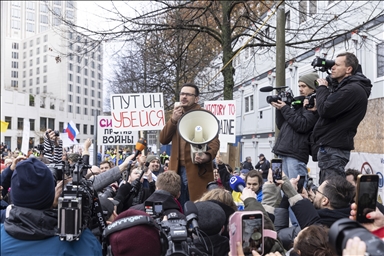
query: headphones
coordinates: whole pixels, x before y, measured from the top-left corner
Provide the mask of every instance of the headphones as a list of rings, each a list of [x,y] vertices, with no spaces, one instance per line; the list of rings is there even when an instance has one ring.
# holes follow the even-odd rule
[[[162,231],[160,227],[154,219],[149,216],[141,215],[134,215],[127,217],[123,218],[116,221],[106,227],[103,233],[103,249],[104,255],[113,256],[112,250],[109,241],[109,236],[112,234],[121,230],[127,229],[135,226],[142,225],[147,225],[151,227],[155,227],[159,233],[159,237],[161,246],[161,255],[165,255],[168,249],[168,245],[167,238],[166,234]]]

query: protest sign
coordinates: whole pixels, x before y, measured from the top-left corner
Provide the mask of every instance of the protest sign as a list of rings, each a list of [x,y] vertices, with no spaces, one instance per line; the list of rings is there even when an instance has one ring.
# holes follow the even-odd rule
[[[127,130],[121,131],[114,131],[112,128],[112,117],[110,116],[98,116],[97,137],[97,144],[100,145],[135,145],[139,138],[138,133],[137,131],[130,131],[126,129]]]

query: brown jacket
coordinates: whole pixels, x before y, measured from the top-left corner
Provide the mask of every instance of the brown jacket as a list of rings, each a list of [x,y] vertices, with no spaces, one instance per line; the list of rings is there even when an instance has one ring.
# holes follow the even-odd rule
[[[211,156],[211,160],[201,165],[200,169],[201,177],[199,174],[199,165],[192,163],[191,156],[191,151],[190,144],[187,142],[184,143],[185,147],[183,148],[184,152],[186,172],[188,181],[189,196],[191,201],[194,201],[200,198],[205,191],[206,193],[206,186],[209,182],[214,180],[213,177],[213,168],[212,161],[216,155],[220,147],[220,142],[217,135],[212,141],[208,143],[208,151],[204,152]],[[177,129],[177,124],[172,123],[171,118],[170,118],[160,133],[160,143],[164,145],[169,144],[172,140],[172,147],[170,161],[169,166],[169,170],[178,172],[179,166],[179,160],[180,140],[183,140],[180,135]],[[191,110],[201,109],[201,106],[195,103],[187,112]]]

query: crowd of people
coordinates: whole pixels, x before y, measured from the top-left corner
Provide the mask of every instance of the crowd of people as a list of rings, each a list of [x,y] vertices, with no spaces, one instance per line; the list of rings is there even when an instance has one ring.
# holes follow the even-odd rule
[[[344,170],[345,160],[333,162],[333,154],[349,157],[349,151],[354,147],[350,140],[344,145],[335,143],[318,125],[318,120],[329,126],[332,118],[327,108],[336,102],[334,94],[340,93],[345,86],[360,86],[361,77],[355,78],[355,61],[349,54],[337,56],[334,77],[339,84],[328,98],[324,97],[327,81],[320,79],[314,73],[299,78],[301,96],[306,97],[322,87],[317,107],[305,109],[306,100],[299,106],[290,106],[281,100],[271,103],[278,113],[276,117],[281,133],[272,151],[282,160],[282,179],[276,180],[273,175],[270,162],[260,153],[257,164],[253,166],[251,156],[247,157],[240,170],[233,168],[222,160],[219,152],[220,142],[217,136],[209,142],[206,151],[194,154],[188,142],[181,137],[177,130],[177,123],[183,115],[191,111],[199,111],[199,88],[193,84],[183,84],[180,93],[179,104],[175,104],[172,115],[160,133],[159,142],[163,144],[173,143],[170,155],[165,152],[159,155],[130,152],[118,160],[114,151],[109,151],[106,159],[97,159],[96,164],[89,166],[89,149],[93,142],[87,138],[79,152],[70,153],[63,149],[61,139],[49,128],[44,135],[44,147],[38,155],[32,151],[25,155],[7,150],[1,172],[1,255],[170,255],[177,252],[186,255],[259,255],[259,251],[266,255],[323,255],[364,256],[367,250],[365,241],[353,236],[344,244],[333,242],[329,235],[333,225],[342,219],[356,220],[355,189],[358,170]],[[263,218],[263,230],[249,231],[246,236],[234,236],[243,226],[232,218],[236,212],[257,211]],[[310,155],[314,156],[308,141],[314,128],[314,140],[319,146],[317,154],[321,171],[321,179],[318,185],[309,185],[306,166]],[[376,210],[367,214],[372,223],[360,224],[375,236],[384,238],[384,207],[378,202]],[[355,133],[355,128],[351,126],[349,134]],[[361,114],[353,122],[358,124]],[[380,249],[384,244],[375,244]]]

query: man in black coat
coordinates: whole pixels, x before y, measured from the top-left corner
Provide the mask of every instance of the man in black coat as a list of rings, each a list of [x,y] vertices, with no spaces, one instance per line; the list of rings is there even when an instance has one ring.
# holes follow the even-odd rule
[[[257,157],[259,157],[259,162],[256,164],[255,169],[256,170],[260,170],[258,171],[262,172],[262,176],[265,183],[266,182],[268,177],[268,173],[270,166],[270,162],[265,158],[264,154],[261,154]]]
[[[371,81],[358,71],[358,60],[354,54],[348,52],[340,54],[336,57],[335,64],[332,68],[331,78],[336,84],[330,92],[327,80],[323,79],[317,79],[319,85],[316,91],[316,107],[319,115],[319,119],[314,128],[313,133],[314,142],[320,146],[317,157],[320,170],[320,176],[319,185],[329,176],[335,174],[345,177],[345,172],[344,168],[349,161],[350,151],[354,149],[354,137],[357,131],[357,127],[364,117],[367,109],[368,100],[372,86]]]

